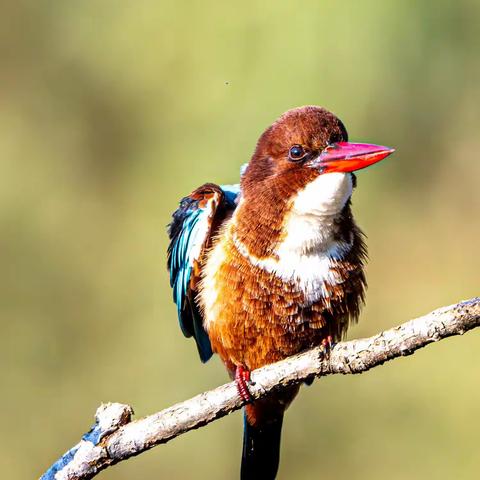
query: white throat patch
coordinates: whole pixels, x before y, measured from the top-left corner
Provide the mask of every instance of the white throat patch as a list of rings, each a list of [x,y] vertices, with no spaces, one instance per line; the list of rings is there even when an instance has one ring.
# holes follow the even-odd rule
[[[353,189],[352,176],[350,173],[335,172],[320,175],[306,186],[303,190],[299,192],[294,200],[293,207],[294,212],[299,214],[320,216],[320,217],[336,215],[341,211],[350,197]]]
[[[275,251],[276,258],[261,259],[251,254],[246,246],[233,236],[234,243],[241,254],[248,258],[251,263],[264,270],[274,274],[286,281],[295,283],[304,294],[306,298],[306,304],[315,303],[321,296],[325,297],[329,294],[324,284],[335,285],[342,281],[331,267],[349,251],[352,245],[353,238],[343,241],[335,240],[335,220],[344,207],[351,195],[353,186],[351,173],[330,173],[321,175],[307,185],[293,200],[292,207],[283,226],[283,230],[286,234]]]

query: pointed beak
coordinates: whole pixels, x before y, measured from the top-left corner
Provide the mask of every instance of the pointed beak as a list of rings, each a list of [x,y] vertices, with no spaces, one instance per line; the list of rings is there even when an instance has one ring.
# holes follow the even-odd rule
[[[365,168],[382,160],[394,152],[394,149],[388,147],[371,144],[354,143],[346,142],[338,142],[326,148],[315,161],[314,166],[322,171],[322,173],[339,172],[351,172]]]

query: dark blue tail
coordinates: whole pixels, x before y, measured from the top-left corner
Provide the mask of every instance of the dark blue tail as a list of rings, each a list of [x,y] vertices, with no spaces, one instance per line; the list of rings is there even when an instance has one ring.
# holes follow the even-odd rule
[[[244,433],[241,472],[241,480],[274,480],[278,469],[279,463],[281,432],[283,420],[283,413],[279,413],[273,418],[269,418],[269,422],[265,422],[258,426],[253,426],[249,424],[245,414],[244,423]]]

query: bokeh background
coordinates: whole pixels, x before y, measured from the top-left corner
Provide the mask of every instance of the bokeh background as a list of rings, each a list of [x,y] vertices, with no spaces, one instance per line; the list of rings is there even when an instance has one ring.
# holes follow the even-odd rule
[[[3,5],[0,20],[0,257],[1,262],[0,411],[0,470],[4,479],[36,478],[87,430],[100,401],[118,401],[132,404],[140,417],[227,381],[218,359],[202,366],[193,343],[184,339],[178,327],[166,271],[167,223],[180,198],[205,181],[234,183],[262,130],[286,109],[303,104],[323,104],[344,120],[352,139],[395,146],[396,155],[360,174],[353,204],[357,219],[369,236],[368,301],[359,325],[350,331],[350,338],[369,335],[439,307],[479,294],[480,264],[480,123],[479,2],[435,0],[268,1],[254,2],[112,0],[79,2],[18,0]],[[329,377],[303,390],[287,414],[279,479],[477,479],[480,463],[478,440],[480,397],[480,332],[445,341],[358,377]],[[105,480],[176,478],[234,479],[238,477],[242,417],[239,412],[99,474]]]

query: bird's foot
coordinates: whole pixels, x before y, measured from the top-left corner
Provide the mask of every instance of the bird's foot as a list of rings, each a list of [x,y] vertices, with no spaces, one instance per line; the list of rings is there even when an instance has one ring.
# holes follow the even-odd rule
[[[240,396],[245,402],[250,403],[254,400],[249,390],[248,385],[252,385],[253,383],[251,379],[249,370],[242,366],[236,366],[235,375],[235,381],[237,388],[237,390]]]
[[[329,359],[331,351],[334,348],[335,344],[331,335],[328,335],[327,337],[322,340],[322,344],[323,357],[327,359]]]

